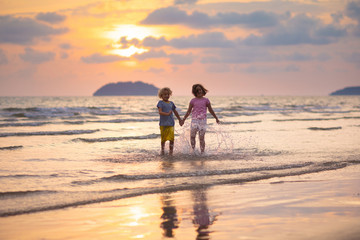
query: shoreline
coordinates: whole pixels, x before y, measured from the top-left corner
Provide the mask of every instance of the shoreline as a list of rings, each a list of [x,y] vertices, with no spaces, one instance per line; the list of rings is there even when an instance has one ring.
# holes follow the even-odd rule
[[[276,178],[240,184],[228,184],[191,190],[146,195],[70,208],[0,218],[0,239],[135,239],[165,239],[164,235],[171,236],[177,239],[336,239],[357,239],[360,234],[360,224],[358,220],[360,215],[360,166],[354,165],[345,168],[336,170],[290,177]]]

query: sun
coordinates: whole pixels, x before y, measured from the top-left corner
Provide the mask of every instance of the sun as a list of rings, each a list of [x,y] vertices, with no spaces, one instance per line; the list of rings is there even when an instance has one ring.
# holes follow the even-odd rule
[[[111,40],[113,49],[109,51],[114,54],[126,57],[129,57],[135,54],[140,54],[149,50],[136,46],[133,44],[129,43],[129,46],[125,49],[120,42],[119,42],[121,38],[125,37],[129,41],[136,39],[140,41],[149,36],[157,36],[156,30],[149,27],[145,27],[129,24],[124,25],[118,25],[114,26],[112,30],[106,32],[105,37]]]

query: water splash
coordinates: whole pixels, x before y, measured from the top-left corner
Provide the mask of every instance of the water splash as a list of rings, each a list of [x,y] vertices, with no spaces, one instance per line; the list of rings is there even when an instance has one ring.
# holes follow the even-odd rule
[[[205,141],[206,145],[205,152],[206,155],[221,154],[234,153],[234,137],[230,134],[231,130],[229,126],[220,124],[208,124],[205,136]],[[196,155],[200,154],[199,138],[197,133],[196,141],[195,150],[192,149],[190,139],[191,123],[186,123],[181,127],[177,127],[175,130],[176,136],[175,151],[184,154],[196,154]]]

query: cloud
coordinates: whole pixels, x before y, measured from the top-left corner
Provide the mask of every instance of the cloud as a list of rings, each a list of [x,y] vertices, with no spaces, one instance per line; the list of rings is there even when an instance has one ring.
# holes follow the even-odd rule
[[[332,19],[334,23],[340,23],[340,22],[344,17],[343,13],[342,13],[338,12],[340,13],[335,13],[331,14]]]
[[[280,16],[277,15],[273,13],[262,11],[257,11],[247,14],[241,14],[233,12],[227,13],[218,13],[215,18],[220,25],[235,25],[240,24],[246,26],[244,27],[253,28],[260,28],[276,26],[278,24]]]
[[[223,32],[210,32],[209,33],[205,33],[197,35],[191,35],[187,37],[178,38],[172,39],[169,43],[170,46],[181,49],[182,48],[224,48],[233,47],[234,43],[226,38]]]
[[[264,28],[278,25],[279,19],[285,17],[273,13],[262,11],[256,11],[251,13],[247,13],[241,14],[235,12],[219,13],[213,16],[210,16],[205,13],[195,11],[190,14],[183,10],[181,10],[175,7],[167,7],[158,9],[149,14],[141,23],[148,25],[168,25],[179,24],[186,25],[193,28],[207,28],[219,26],[225,26],[225,27],[238,25],[250,28]]]
[[[162,73],[165,71],[163,68],[151,68],[147,71],[149,72],[157,74]]]
[[[62,53],[61,54],[61,59],[67,59],[69,57],[68,53],[64,52]]]
[[[127,60],[128,58],[123,57],[116,55],[104,55],[97,53],[96,53],[86,57],[81,57],[82,62],[89,64],[90,64],[109,63],[118,61]]]
[[[313,59],[313,56],[309,54],[307,54],[295,52],[295,53],[292,54],[286,57],[286,60],[293,61],[308,61]]]
[[[315,18],[308,17],[307,15],[301,14],[292,18],[284,24],[282,24],[276,27],[271,31],[268,32],[261,36],[251,35],[245,39],[244,39],[243,43],[247,45],[266,45],[270,46],[279,45],[287,45],[310,44],[316,45],[329,44],[337,41],[341,37],[345,36],[347,33],[346,29],[341,28],[334,25],[328,24],[329,25],[324,24],[319,20]]]
[[[341,28],[334,26],[336,25],[329,25],[322,26],[315,31],[315,35],[316,37],[325,38],[339,38],[344,36],[347,34],[346,29]]]
[[[225,48],[234,47],[235,43],[232,41],[227,39],[223,32],[206,32],[201,34],[195,35],[194,34],[186,37],[174,38],[168,41],[163,37],[157,39],[153,37],[148,37],[144,39],[142,43],[144,47],[155,47],[170,46],[178,49],[193,48]]]
[[[130,47],[130,45],[138,46],[140,41],[137,39],[131,39],[130,41],[126,39],[128,38],[126,37],[121,37],[121,39],[117,42],[123,46],[120,48],[125,49],[126,49]]]
[[[268,62],[277,61],[282,59],[282,57],[271,53],[267,50],[262,48],[244,47],[243,48],[221,49],[214,51],[209,52],[209,55],[201,58],[201,63],[206,64],[222,63],[235,64],[243,63],[260,62]]]
[[[68,50],[73,48],[71,44],[67,43],[62,43],[64,44],[60,44],[59,46],[61,49]]]
[[[352,1],[348,3],[345,10],[345,14],[350,18],[356,21],[357,21],[357,25],[354,28],[354,32],[355,36],[356,36],[360,37],[360,1]]]
[[[271,67],[257,66],[250,66],[246,68],[243,70],[247,73],[253,74],[256,73],[270,73],[275,71],[275,69]]]
[[[169,58],[169,63],[171,64],[178,65],[182,65],[189,64],[193,63],[194,58],[192,54],[182,55],[184,54],[168,54],[164,51],[162,50],[156,51],[158,50],[153,50],[140,54],[135,54],[134,57],[139,60],[144,60],[158,58]]]
[[[48,37],[52,35],[57,35],[66,33],[69,30],[66,28],[60,28],[56,29],[42,23],[40,23],[30,18],[17,17],[9,16],[0,16],[0,43],[8,43],[24,45],[28,44],[33,43],[36,38],[44,37]]]
[[[157,24],[161,25],[163,24],[167,25],[176,24],[181,24],[185,22],[189,17],[186,12],[178,9],[179,8],[173,7],[170,7],[166,8],[161,8],[156,10],[151,13],[140,23],[145,24]]]
[[[313,61],[315,60],[323,62],[327,61],[332,58],[331,57],[329,54],[325,53],[321,53],[316,56],[311,54],[308,54],[296,52],[292,54],[285,56],[285,60],[289,61],[302,62],[309,61]]]
[[[197,0],[175,0],[174,3],[176,5],[188,4],[190,5],[195,4],[199,1]]]
[[[162,50],[158,51],[154,50],[150,50],[150,51],[142,53],[143,54],[135,54],[134,57],[139,60],[143,60],[155,58],[165,58],[169,56]]]
[[[329,54],[325,53],[321,53],[315,58],[319,61],[320,61],[324,62],[327,61],[331,59],[331,56]]]
[[[48,12],[46,13],[40,13],[36,15],[36,19],[40,21],[42,21],[53,24],[63,22],[66,18],[66,16],[57,14],[58,13],[52,12]]]
[[[19,54],[19,56],[23,61],[28,62],[35,64],[39,64],[53,60],[55,56],[55,53],[51,52],[44,52],[38,51],[28,47],[29,48],[25,48],[25,53],[23,54]]]
[[[347,4],[346,9],[345,11],[347,16],[359,22],[360,24],[360,1],[352,1]]]
[[[344,60],[350,63],[354,63],[359,64],[360,62],[360,52],[357,52],[355,51],[350,54],[348,54],[343,56]]]
[[[201,58],[201,63],[206,64],[235,64],[252,63],[261,62],[265,63],[276,62],[305,62],[318,61],[323,62],[327,61],[332,58],[328,53],[310,54],[298,52],[296,52],[289,54],[282,53],[277,53],[273,51],[266,47],[239,46],[235,48],[225,49],[221,49],[208,51],[204,53],[205,56]]]
[[[194,58],[192,54],[183,55],[179,54],[170,54],[169,57],[170,58],[169,62],[170,64],[179,65],[185,65],[192,64],[194,60]]]
[[[157,39],[153,37],[146,37],[143,41],[143,43],[142,41],[143,46],[148,47],[160,47],[164,46],[169,45],[169,42],[163,37],[162,37],[158,39]]]
[[[298,66],[294,65],[289,65],[285,67],[285,72],[299,72],[300,70],[300,68]]]
[[[8,61],[7,57],[5,53],[1,48],[0,50],[0,65],[7,64],[8,62]]]
[[[211,64],[213,65],[209,65],[206,69],[207,72],[214,73],[220,73],[231,72],[231,69],[229,65],[225,64]]]

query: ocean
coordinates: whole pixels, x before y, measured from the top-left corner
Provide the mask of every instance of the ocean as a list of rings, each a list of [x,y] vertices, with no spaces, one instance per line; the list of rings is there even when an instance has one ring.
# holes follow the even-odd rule
[[[259,182],[268,179],[276,179],[275,183],[281,183],[283,178],[291,176],[305,176],[312,173],[324,173],[341,169],[360,164],[360,96],[282,97],[261,96],[251,97],[229,97],[207,96],[222,124],[217,124],[209,113],[208,118],[208,129],[205,136],[206,142],[205,154],[200,154],[198,140],[195,152],[191,150],[189,136],[190,117],[182,128],[176,121],[175,130],[175,147],[173,156],[168,156],[168,142],[165,156],[160,156],[160,141],[159,118],[156,106],[158,101],[158,97],[0,97],[0,217],[5,217],[70,208],[122,199],[128,199],[139,196],[176,192],[216,187],[225,189],[228,185]],[[174,102],[180,115],[184,116],[191,97],[180,97],[174,96],[170,100]]]

